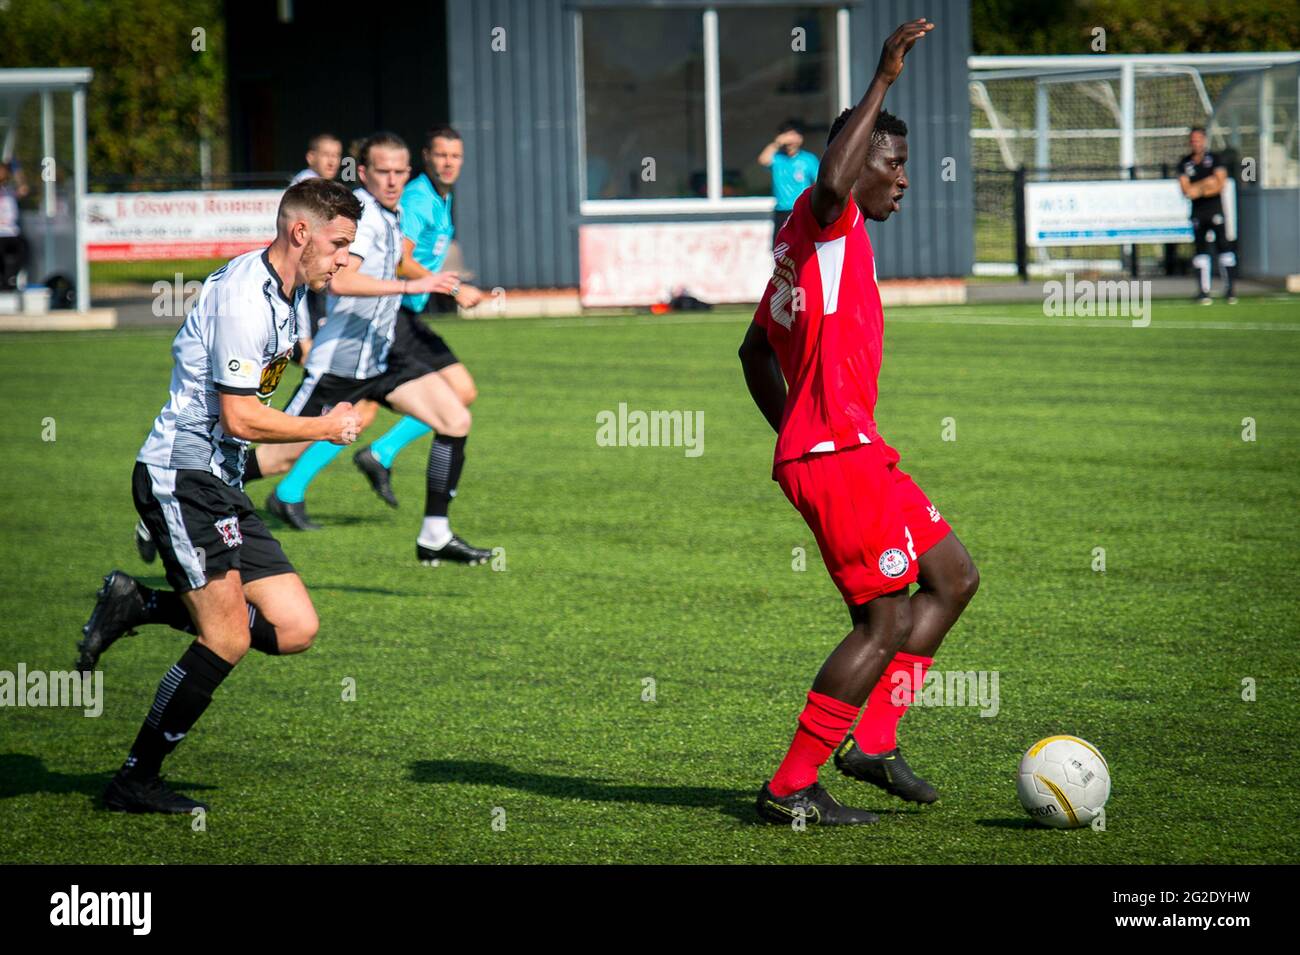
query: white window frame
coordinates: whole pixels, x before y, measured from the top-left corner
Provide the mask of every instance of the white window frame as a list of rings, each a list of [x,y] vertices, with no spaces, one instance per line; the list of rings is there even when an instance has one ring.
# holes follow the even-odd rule
[[[775,208],[775,197],[722,197],[722,145],[718,26],[717,7],[702,8],[703,24],[707,198],[624,199],[590,199],[585,197],[587,186],[584,66],[583,55],[582,10],[574,10],[575,68],[576,72],[579,212],[581,216],[678,215],[729,213],[772,212]],[[850,12],[848,7],[836,7],[836,65],[837,95],[840,110],[851,106]]]

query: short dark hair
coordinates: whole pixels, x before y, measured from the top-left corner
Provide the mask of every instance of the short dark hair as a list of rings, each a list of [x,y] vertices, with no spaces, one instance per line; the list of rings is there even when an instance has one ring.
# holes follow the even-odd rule
[[[381,148],[406,150],[409,154],[410,150],[406,143],[398,134],[387,131],[383,131],[372,134],[360,144],[356,158],[360,166],[369,166],[369,158],[371,149],[377,147]]]
[[[803,136],[804,132],[803,124],[796,118],[791,118],[784,121],[778,128],[777,133],[782,134],[789,132],[796,132]]]
[[[324,143],[330,141],[337,142],[342,149],[343,143],[339,137],[329,132],[321,132],[311,137],[308,141],[308,151],[316,151]]]
[[[425,148],[431,147],[435,138],[442,138],[450,140],[462,140],[461,134],[454,128],[447,124],[433,125],[425,132],[424,143]]]
[[[1205,127],[1197,125],[1192,127],[1189,131],[1189,135],[1199,132],[1203,135],[1206,135],[1206,131]]]
[[[303,212],[322,222],[328,222],[339,216],[349,219],[356,223],[362,215],[362,203],[347,187],[338,182],[320,177],[311,177],[289,187],[282,197],[278,211],[278,220],[291,219],[294,212]]]
[[[886,136],[906,137],[908,132],[905,122],[887,110],[881,109],[872,131],[872,147],[881,144]],[[836,119],[832,125],[828,134],[827,145],[831,143],[853,114],[856,107],[851,107],[844,110]]]

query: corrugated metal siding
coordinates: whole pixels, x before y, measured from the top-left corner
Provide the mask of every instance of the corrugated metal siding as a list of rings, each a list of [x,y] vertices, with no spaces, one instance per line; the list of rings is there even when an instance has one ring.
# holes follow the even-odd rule
[[[561,0],[449,0],[447,7],[448,68],[451,120],[465,138],[467,161],[456,199],[457,235],[483,285],[513,287],[572,287],[578,284],[577,101],[572,3]],[[904,76],[888,95],[886,106],[909,124],[909,193],[902,216],[870,227],[881,277],[965,276],[973,260],[973,224],[966,59],[970,52],[969,0],[934,0],[926,11],[938,27],[909,60]],[[882,42],[899,23],[916,15],[911,0],[878,0],[850,5],[853,97],[860,97],[873,74]],[[506,29],[507,52],[492,52],[492,29]],[[941,179],[943,158],[955,159],[956,182]],[[648,1],[616,5],[653,6]]]
[[[869,224],[880,277],[966,276],[973,263],[973,200],[966,60],[970,53],[970,20],[968,0],[931,0],[923,11],[937,26],[907,57],[903,74],[887,95],[884,107],[908,123],[909,158],[907,168],[910,185],[902,213],[883,223]],[[850,19],[853,97],[860,98],[873,76],[883,42],[898,25],[917,16],[917,5],[909,0],[879,0],[854,7]],[[953,157],[956,181],[942,180],[944,157]]]
[[[455,198],[457,236],[468,261],[479,273],[479,281],[489,287],[572,287],[578,284],[577,240],[574,213],[577,207],[576,180],[574,45],[570,17],[560,0],[450,0],[447,5],[448,63],[451,121],[465,139],[466,165]],[[492,30],[505,28],[506,52],[492,51]]]

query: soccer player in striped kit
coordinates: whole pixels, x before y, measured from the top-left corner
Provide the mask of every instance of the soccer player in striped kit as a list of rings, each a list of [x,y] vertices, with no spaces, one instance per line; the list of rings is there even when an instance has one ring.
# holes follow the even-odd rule
[[[908,185],[906,125],[882,109],[884,94],[901,73],[905,55],[934,25],[923,19],[901,25],[885,44],[873,82],[859,104],[836,119],[815,185],[801,194],[776,239],[774,272],[740,350],[747,386],[756,404],[778,435],[772,474],[813,532],[827,568],[849,608],[853,629],[829,656],[813,682],[792,743],[773,777],[761,789],[755,806],[761,818],[782,824],[855,825],[878,822],[875,813],[839,804],[818,781],[819,768],[833,755],[839,771],[906,800],[927,803],[937,799],[935,788],[912,772],[898,748],[895,731],[940,643],[976,591],[979,579],[970,555],[916,483],[897,467],[899,456],[877,432],[874,415],[883,346],[883,312],[865,220],[883,221],[896,211]],[[865,702],[866,708],[854,732],[849,731]]]
[[[403,231],[415,260],[430,272],[442,269],[455,232],[452,217],[452,190],[464,164],[463,139],[455,129],[445,125],[432,127],[426,134],[422,156],[425,170],[404,188],[401,200]],[[471,406],[478,395],[474,379],[446,342],[421,319],[430,298],[428,294],[403,296],[394,349],[420,354],[422,361],[439,373],[449,387],[440,394],[450,414],[457,415]],[[407,415],[371,445],[360,448],[354,455],[354,463],[367,477],[376,493],[393,508],[398,505],[391,486],[391,465],[403,448],[429,432],[427,425]],[[441,457],[458,470],[463,466],[465,439],[435,435],[434,444]],[[452,296],[460,307],[472,308],[484,298],[481,290],[463,282]],[[450,527],[438,527],[438,537],[449,536]]]
[[[324,440],[341,447],[355,440],[361,424],[350,404],[341,401],[320,417],[292,417],[268,406],[306,322],[306,289],[321,289],[346,262],[362,207],[345,187],[318,177],[288,188],[278,208],[276,240],[267,248],[242,254],[206,278],[197,301],[174,339],[170,396],[139,453],[133,476],[134,504],[161,556],[170,590],[148,588],[119,570],[108,574],[78,648],[77,669],[88,673],[112,643],[141,625],[162,624],[197,637],[164,677],[124,765],[102,796],[108,809],[128,812],[187,813],[203,805],[171,790],[159,776],[162,761],[194,727],[216,690],[250,648],[269,654],[299,653],[311,647],[320,623],[303,583],[241,488],[249,442]]]
[[[426,512],[417,537],[417,560],[433,566],[443,561],[468,564],[484,564],[492,551],[472,546],[451,531],[447,514],[463,464],[463,446],[471,424],[469,412],[431,361],[427,351],[402,341],[398,313],[401,296],[460,291],[461,283],[453,273],[430,273],[411,258],[411,243],[402,234],[399,202],[410,173],[409,149],[394,133],[379,133],[367,140],[360,150],[358,170],[364,187],[356,191],[364,207],[349,265],[332,280],[328,316],[312,347],[304,380],[286,408],[290,414],[314,415],[338,401],[375,400],[411,418],[438,434],[430,449],[426,479]],[[337,447],[319,442],[303,451],[287,447],[281,454],[302,454],[268,499],[268,510],[295,528],[307,530],[317,527],[305,514],[305,490],[313,478],[339,453]],[[276,464],[258,456],[264,471]]]

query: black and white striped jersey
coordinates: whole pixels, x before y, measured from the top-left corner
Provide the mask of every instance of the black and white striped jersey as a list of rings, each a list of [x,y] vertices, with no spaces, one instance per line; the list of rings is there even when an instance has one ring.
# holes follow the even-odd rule
[[[225,433],[220,423],[219,392],[255,396],[268,403],[279,382],[295,345],[308,321],[304,285],[296,288],[291,302],[283,296],[280,279],[263,249],[239,255],[205,279],[197,301],[172,342],[174,366],[169,397],[136,459],[142,463],[167,468],[207,471],[233,486],[241,486],[247,442]]]
[[[318,375],[326,373],[359,380],[377,377],[387,369],[388,353],[393,341],[396,318],[401,299],[400,294],[380,296],[338,296],[329,294],[325,321],[317,330],[307,364],[308,371]],[[394,280],[402,254],[403,243],[399,210],[388,210],[366,190],[361,188],[354,190],[364,209],[349,251],[363,260],[358,273],[380,280]]]

